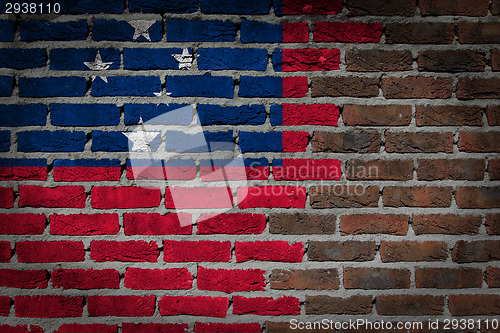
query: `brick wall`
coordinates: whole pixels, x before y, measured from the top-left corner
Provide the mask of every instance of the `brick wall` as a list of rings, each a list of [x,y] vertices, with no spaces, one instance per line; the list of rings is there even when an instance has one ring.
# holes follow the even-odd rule
[[[392,321],[421,321],[451,318],[482,319],[500,316],[500,129],[500,4],[499,0],[345,0],[224,1],[220,0],[82,0],[62,3],[61,14],[7,14],[2,0],[0,12],[0,231],[0,332],[286,332],[290,319],[305,321],[362,319]],[[184,126],[198,119],[211,142],[237,143],[244,156],[246,169],[229,173],[233,180],[249,179],[240,188],[214,187],[208,193],[203,184],[219,180],[199,153],[186,155],[182,166],[172,164],[173,180],[197,179],[202,187],[146,186],[135,178],[130,164],[129,141],[123,133],[151,118],[193,104],[198,115],[176,120]],[[159,150],[189,140],[169,131]],[[174,58],[185,50],[195,58],[191,66]],[[89,70],[98,53],[107,66],[98,71]],[[173,204],[175,195],[188,199],[182,208]]]

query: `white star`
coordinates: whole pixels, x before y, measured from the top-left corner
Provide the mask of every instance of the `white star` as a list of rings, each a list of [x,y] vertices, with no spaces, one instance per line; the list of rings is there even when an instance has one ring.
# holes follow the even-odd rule
[[[135,29],[133,39],[135,41],[141,36],[145,37],[148,41],[151,41],[148,29],[157,22],[153,20],[136,20],[134,21],[130,21],[129,24]]]
[[[103,62],[99,51],[98,51],[96,55],[95,60],[92,62],[84,62],[84,63],[90,70],[97,71],[106,70],[114,63],[112,62]],[[108,77],[99,76],[102,80],[108,83],[107,78]],[[92,82],[96,77],[97,76],[92,76]]]
[[[171,55],[179,62],[179,69],[185,69],[183,68],[189,69],[191,68],[193,60],[193,56],[192,56],[187,48],[184,48],[182,52],[182,54],[175,54]]]
[[[140,130],[142,131],[130,132],[121,132],[133,143],[133,147],[131,147],[131,151],[134,152],[142,151],[151,152],[151,142],[159,135],[161,135],[161,132],[148,132]],[[144,123],[141,116],[139,123],[140,124]]]

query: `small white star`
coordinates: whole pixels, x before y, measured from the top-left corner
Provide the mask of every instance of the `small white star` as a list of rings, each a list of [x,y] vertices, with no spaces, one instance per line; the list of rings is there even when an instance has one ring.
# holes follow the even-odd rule
[[[151,26],[157,22],[153,20],[136,20],[134,21],[130,21],[129,24],[135,29],[133,39],[135,41],[141,36],[145,37],[148,41],[151,41],[151,39],[148,31]]]
[[[175,54],[171,55],[179,62],[179,69],[190,69],[192,65],[193,60],[193,56],[192,56],[187,48],[184,48],[181,54]]]
[[[128,132],[122,132],[131,142],[132,140],[133,145],[130,150],[133,152],[145,151],[146,152],[151,152],[151,142],[159,135],[161,135],[161,132],[147,132],[140,130],[142,131]],[[141,116],[140,119],[139,124],[143,124],[143,120]]]
[[[95,71],[107,70],[113,63],[114,62],[103,62],[99,50],[96,55],[95,60],[92,62],[84,62],[84,63],[90,70]],[[108,78],[103,76],[99,76],[102,80],[108,83],[107,79]],[[92,82],[96,77],[98,76],[92,76]]]

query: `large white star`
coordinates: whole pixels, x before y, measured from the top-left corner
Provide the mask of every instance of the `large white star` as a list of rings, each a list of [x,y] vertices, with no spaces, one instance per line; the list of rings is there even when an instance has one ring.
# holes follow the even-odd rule
[[[99,51],[98,51],[96,55],[95,60],[92,62],[84,62],[84,63],[90,70],[95,71],[107,70],[113,63],[114,62],[103,62]],[[108,84],[107,77],[103,76],[99,76],[99,77]],[[92,80],[93,80],[97,77],[96,76],[92,76]]]
[[[137,20],[133,21],[130,21],[129,24],[135,29],[133,39],[135,41],[141,36],[145,37],[148,41],[151,41],[149,33],[149,28],[157,21],[151,20]]]
[[[192,56],[187,48],[184,48],[181,54],[173,54],[172,56],[178,61],[179,65],[179,69],[190,69],[192,65],[193,60],[193,56]]]
[[[142,131],[128,132],[121,132],[134,144],[131,148],[131,152],[140,152],[138,151],[147,152],[151,152],[151,142],[159,135],[161,135],[161,132],[148,132],[141,130]],[[141,116],[139,124],[144,124]]]

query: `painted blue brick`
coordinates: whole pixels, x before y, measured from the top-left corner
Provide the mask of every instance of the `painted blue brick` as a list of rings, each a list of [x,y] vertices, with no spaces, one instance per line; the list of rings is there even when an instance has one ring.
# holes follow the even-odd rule
[[[198,11],[198,0],[174,0],[176,1],[168,0],[129,0],[129,8],[130,12],[156,13],[190,13]]]
[[[23,105],[7,104],[2,104],[0,107],[0,126],[7,126],[11,127],[22,126],[34,126],[38,125],[42,126],[46,125],[47,111],[46,105],[42,104],[31,104]]]
[[[85,133],[80,131],[76,132],[62,131],[25,131],[17,133],[17,141],[18,151],[25,152],[83,152],[86,141],[86,137]]]
[[[274,104],[276,105],[271,105],[270,110],[270,121],[272,126],[283,126],[282,105]]]
[[[188,125],[191,123],[193,115],[193,109],[191,105],[187,104],[124,104],[125,125],[131,125],[138,124],[142,117],[143,122],[148,124],[183,125]]]
[[[202,104],[199,104],[197,109],[198,113],[198,117],[201,125],[257,125],[264,124],[266,117],[265,105],[226,106]]]
[[[235,23],[230,21],[208,20],[200,21],[181,19],[168,19],[166,22],[166,30],[167,40],[170,42],[202,42],[206,41],[211,42],[231,42],[235,41],[237,28]]]
[[[283,43],[283,24],[275,24],[264,22],[253,21],[243,20],[241,24],[241,41],[244,43]]]
[[[0,97],[10,97],[12,94],[14,79],[12,76],[0,76]]]
[[[51,121],[54,126],[108,126],[118,125],[120,120],[120,108],[113,104],[51,104],[50,107]]]
[[[33,78],[27,78],[23,77],[19,78],[19,95],[22,97],[56,97],[60,96],[65,97],[71,97],[84,96],[86,91],[86,79],[82,77],[73,77],[55,77]]]
[[[262,77],[240,76],[239,97],[282,97],[283,92],[282,77],[274,77],[266,76]]]
[[[197,50],[198,68],[201,70],[224,70],[228,69],[233,70],[242,70],[265,71],[267,66],[268,51],[264,49],[242,49],[220,48],[202,48]]]
[[[126,136],[121,132],[112,132],[96,131],[96,130],[92,132],[92,141],[91,150],[94,151],[120,152],[128,152],[128,140]]]
[[[60,1],[61,5],[61,13],[70,14],[101,13],[105,13],[118,14],[123,13],[125,6],[125,2],[122,0],[69,0],[65,1]]]
[[[155,76],[135,76],[121,77],[116,76],[112,77],[107,77],[108,83],[100,78],[97,78],[92,82],[91,95],[96,97],[103,96],[155,96],[154,93],[157,92],[157,93],[161,92],[161,82],[159,77]]]
[[[92,38],[95,41],[102,41],[106,40],[117,41],[134,41],[135,29],[128,21],[108,20],[101,19],[93,21]],[[162,25],[161,21],[156,21],[148,30],[150,41],[143,35],[136,36],[135,42],[156,42],[161,40],[162,36]]]
[[[5,152],[10,150],[10,131],[0,131],[0,152]]]
[[[171,97],[183,97],[190,96],[207,97],[234,98],[234,82],[231,77],[219,76],[211,76],[209,72],[204,75],[180,76],[168,76],[166,80],[166,90],[172,93]]]
[[[233,0],[229,1],[225,0],[201,0],[201,9],[202,13],[209,14],[238,14],[251,15],[268,14],[270,10],[271,4],[271,0]]]
[[[88,30],[87,22],[83,20],[64,22],[36,21],[32,19],[28,21],[21,21],[20,28],[20,39],[23,41],[38,41],[42,40],[47,41],[62,41],[81,40],[85,40],[87,36]]]
[[[122,165],[118,159],[99,159],[101,160],[93,159],[79,159],[75,160],[54,160],[54,167],[76,167],[80,166],[85,167],[119,167]]]
[[[45,159],[0,159],[0,167],[46,167],[47,165],[47,160]]]
[[[99,51],[103,62],[113,62],[107,70],[120,69],[120,53],[119,49],[109,48],[102,49],[84,48],[80,49],[74,48],[66,48],[62,49],[54,49],[50,51],[50,70],[91,70],[83,62],[94,62],[98,51]]]
[[[274,12],[276,16],[282,16],[283,14],[283,0],[273,0],[273,2]]]
[[[15,22],[12,20],[0,20],[0,42],[8,42],[13,41],[15,33]]]
[[[9,48],[0,49],[0,68],[26,69],[44,67],[47,62],[47,52],[43,49],[39,49],[33,48],[29,49]]]
[[[268,167],[269,165],[269,161],[265,158],[246,158],[245,160],[244,158],[244,163],[245,167]]]
[[[277,72],[281,72],[282,70],[283,60],[282,53],[283,53],[282,49],[277,49],[273,52],[272,56],[273,70]]]
[[[168,69],[179,69],[179,62],[172,56],[175,54],[181,54],[183,49],[181,48],[152,49],[143,48],[125,48],[123,52],[124,69],[134,70]],[[192,53],[191,47],[188,52]]]
[[[283,159],[274,159],[272,163],[273,167],[283,167]]]
[[[195,153],[234,150],[234,140],[232,131],[224,132],[207,132],[192,134],[179,131],[169,131],[166,136],[166,149],[168,152],[187,153]]]
[[[282,132],[268,132],[264,133],[258,132],[239,132],[239,145],[241,152],[245,153],[248,152],[282,152],[283,148],[282,141]]]

